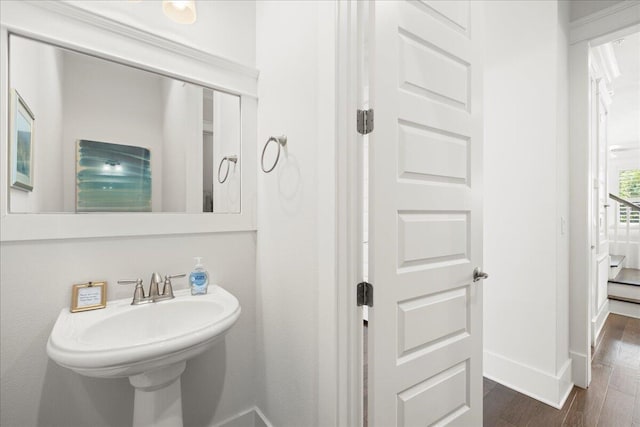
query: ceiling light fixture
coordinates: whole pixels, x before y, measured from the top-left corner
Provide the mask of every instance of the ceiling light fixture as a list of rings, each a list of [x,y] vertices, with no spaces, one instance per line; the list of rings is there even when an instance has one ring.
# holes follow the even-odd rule
[[[162,3],[162,8],[165,15],[174,21],[183,24],[193,24],[196,20],[196,8],[194,0],[164,0]]]

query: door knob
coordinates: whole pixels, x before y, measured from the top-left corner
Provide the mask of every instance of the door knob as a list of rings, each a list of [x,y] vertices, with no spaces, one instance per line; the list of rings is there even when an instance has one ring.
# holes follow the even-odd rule
[[[476,282],[482,279],[486,279],[489,277],[487,273],[483,272],[482,272],[477,268],[475,268],[473,272],[473,282]]]

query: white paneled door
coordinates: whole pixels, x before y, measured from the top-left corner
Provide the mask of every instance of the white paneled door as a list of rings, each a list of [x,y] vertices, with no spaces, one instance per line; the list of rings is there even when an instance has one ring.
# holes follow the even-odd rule
[[[593,193],[593,247],[594,257],[592,271],[595,288],[592,297],[592,330],[591,343],[595,346],[598,332],[602,325],[607,308],[606,303],[608,299],[608,279],[610,267],[609,248],[609,239],[607,209],[609,202],[607,176],[607,161],[608,149],[607,140],[608,106],[611,100],[603,80],[592,77],[593,99],[592,97],[593,107],[592,114],[593,138],[592,175],[594,188]]]
[[[369,278],[374,287],[374,307],[369,311],[368,422],[372,427],[447,425],[482,425],[482,280],[473,283],[473,268],[482,268],[482,146],[481,1],[452,1],[372,1],[371,30],[369,37],[371,104],[375,112],[375,128],[370,137]]]

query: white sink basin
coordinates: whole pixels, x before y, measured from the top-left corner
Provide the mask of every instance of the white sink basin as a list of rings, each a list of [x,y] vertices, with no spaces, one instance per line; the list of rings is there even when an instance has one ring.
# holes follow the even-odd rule
[[[131,384],[136,388],[136,402],[134,410],[134,425],[164,425],[163,421],[152,414],[145,415],[138,402],[138,390],[155,392],[177,381],[179,407],[179,379],[187,360],[203,352],[224,335],[238,319],[241,310],[237,298],[218,286],[211,286],[208,294],[192,296],[188,289],[175,292],[176,299],[135,306],[131,305],[131,299],[110,301],[105,309],[75,313],[63,309],[58,317],[47,344],[47,354],[58,364],[86,376],[112,378],[129,376]],[[164,421],[167,425],[177,425],[175,417]],[[149,393],[145,393],[144,399],[149,400]],[[160,399],[166,401],[167,395]],[[181,410],[179,416],[181,423]]]

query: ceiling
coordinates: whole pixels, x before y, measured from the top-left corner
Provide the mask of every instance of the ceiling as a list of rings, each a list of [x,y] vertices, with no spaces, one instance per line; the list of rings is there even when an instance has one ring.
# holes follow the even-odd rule
[[[613,47],[620,71],[620,76],[614,80],[611,85],[614,94],[609,114],[608,136],[609,146],[615,150],[616,146],[628,148],[640,148],[640,33],[636,33],[624,37],[624,41],[620,43],[613,42]]]

